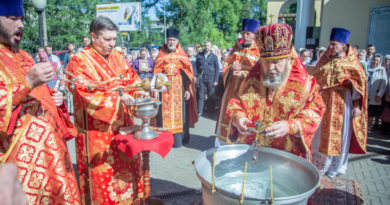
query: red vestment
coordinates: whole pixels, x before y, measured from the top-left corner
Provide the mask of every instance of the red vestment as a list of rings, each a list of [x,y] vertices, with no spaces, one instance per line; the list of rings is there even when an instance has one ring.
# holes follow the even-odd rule
[[[345,95],[346,89],[352,89],[352,87],[359,93],[361,97],[358,103],[360,104],[361,115],[352,119],[353,130],[349,152],[351,153],[362,154],[366,152],[367,138],[367,98],[367,82],[365,72],[359,60],[353,50],[347,45],[348,50],[343,58],[331,58],[329,54],[325,54],[318,62],[313,72],[313,75],[321,87],[321,95],[327,107],[321,127],[321,141],[319,151],[330,156],[339,156],[341,152],[344,119],[345,103]]]
[[[310,147],[313,136],[322,118],[325,108],[325,106],[319,94],[319,87],[314,78],[308,75],[300,60],[296,57],[289,72],[289,77],[275,92],[275,96],[267,99],[267,88],[261,83],[261,62],[257,63],[253,69],[249,73],[246,79],[244,80],[236,97],[232,98],[228,107],[227,113],[232,119],[234,124],[239,117],[246,117],[254,123],[258,121],[269,126],[272,122],[281,121],[286,121],[290,127],[286,136],[272,139],[264,136],[264,140],[259,140],[259,146],[268,146],[290,152],[303,157],[310,156]],[[239,136],[238,142],[250,144],[255,140],[255,133],[248,136]],[[247,127],[254,127],[253,123]]]
[[[69,80],[73,80],[75,83],[74,87],[68,83],[68,86],[74,97],[75,123],[79,132],[76,143],[78,174],[82,198],[85,204],[131,204],[135,198],[142,196],[143,189],[142,182],[142,162],[139,154],[130,159],[126,154],[119,150],[114,141],[114,135],[117,134],[121,126],[130,126],[134,125],[132,116],[127,107],[121,102],[117,87],[133,86],[140,82],[138,76],[126,62],[122,54],[114,50],[105,58],[101,55],[92,47],[87,47],[72,58],[68,64],[67,68]],[[132,91],[127,94],[133,94]],[[93,87],[96,85],[100,87]]]
[[[231,52],[229,56],[224,63],[223,74],[223,82],[225,86],[225,89],[220,109],[216,127],[218,136],[217,137],[228,144],[234,143],[234,138],[238,134],[233,132],[236,129],[232,129],[231,119],[226,114],[228,104],[230,100],[238,90],[242,82],[260,58],[260,51],[254,41],[251,46],[243,49],[242,44],[236,44]],[[242,68],[240,72],[243,74],[239,77],[233,75],[233,70],[232,66],[234,62],[240,64]]]
[[[70,139],[76,135],[76,129],[69,119],[65,104],[59,107],[55,106],[51,97],[51,92],[46,84],[33,89],[32,90],[26,82],[25,77],[31,67],[35,64],[31,56],[21,49],[16,53],[11,52],[8,47],[0,44],[0,125],[1,129],[0,138],[0,158],[2,161],[15,163],[18,167],[18,177],[22,185],[23,190],[27,197],[30,204],[81,204],[80,195],[67,146],[66,140]]]
[[[194,86],[194,77],[191,63],[187,55],[180,45],[178,44],[175,52],[168,52],[166,44],[160,51],[155,61],[154,74],[163,73],[167,76],[171,84],[167,91],[161,94],[162,121],[163,127],[174,133],[182,133],[184,121],[183,116],[183,107],[184,98],[183,87],[189,91],[191,96],[188,103],[189,126],[193,128],[198,119],[197,112],[196,98]],[[182,74],[187,78],[187,81],[183,79]],[[182,82],[188,82],[185,84]]]

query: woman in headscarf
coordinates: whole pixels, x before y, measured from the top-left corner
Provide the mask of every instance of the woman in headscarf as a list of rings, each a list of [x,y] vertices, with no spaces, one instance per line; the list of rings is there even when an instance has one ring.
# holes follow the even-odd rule
[[[306,68],[309,64],[310,66],[311,59],[310,54],[311,54],[309,50],[307,49],[302,49],[302,51],[300,51],[300,56],[299,56],[302,62],[302,63],[305,67]]]
[[[368,127],[371,128],[373,117],[375,121],[374,127],[373,125],[371,129],[375,129],[379,128],[379,123],[378,125],[380,115],[382,112],[382,99],[386,91],[387,83],[388,79],[387,78],[387,73],[385,69],[382,65],[382,56],[378,54],[375,54],[372,59],[370,66],[368,69],[368,92]]]

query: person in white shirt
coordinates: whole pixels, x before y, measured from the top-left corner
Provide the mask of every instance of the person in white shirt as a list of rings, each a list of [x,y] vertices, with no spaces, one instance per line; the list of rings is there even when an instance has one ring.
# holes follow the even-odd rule
[[[53,61],[53,62],[57,63],[57,70],[59,71],[61,68],[61,62],[58,56],[54,55],[53,52],[52,47],[48,45],[45,48],[45,50],[49,58],[49,60]]]

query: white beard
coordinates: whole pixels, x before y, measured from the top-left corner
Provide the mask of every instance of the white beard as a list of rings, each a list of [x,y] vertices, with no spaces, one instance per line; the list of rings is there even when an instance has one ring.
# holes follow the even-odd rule
[[[176,50],[176,46],[172,45],[168,45],[168,51],[171,52],[175,52]]]
[[[272,77],[268,76],[269,75],[263,72],[265,71],[261,70],[262,74],[261,76],[261,80],[264,86],[265,86],[268,88],[274,89],[279,88],[286,79],[289,72],[288,65],[286,65],[286,67],[283,73],[279,73],[275,70],[271,70],[270,73],[271,74],[276,74],[276,75]]]

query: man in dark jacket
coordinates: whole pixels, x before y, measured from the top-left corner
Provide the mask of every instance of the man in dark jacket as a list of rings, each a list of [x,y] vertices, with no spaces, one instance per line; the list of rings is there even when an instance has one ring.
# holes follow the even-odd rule
[[[199,116],[201,116],[203,112],[204,103],[205,99],[205,93],[207,89],[207,101],[208,101],[207,105],[210,111],[214,105],[211,101],[211,97],[215,91],[215,87],[218,85],[219,65],[218,59],[216,55],[211,52],[211,46],[212,46],[210,41],[204,41],[204,48],[203,52],[199,53],[196,60],[197,77],[197,81],[199,81],[199,88],[198,93],[199,91],[198,108]]]

